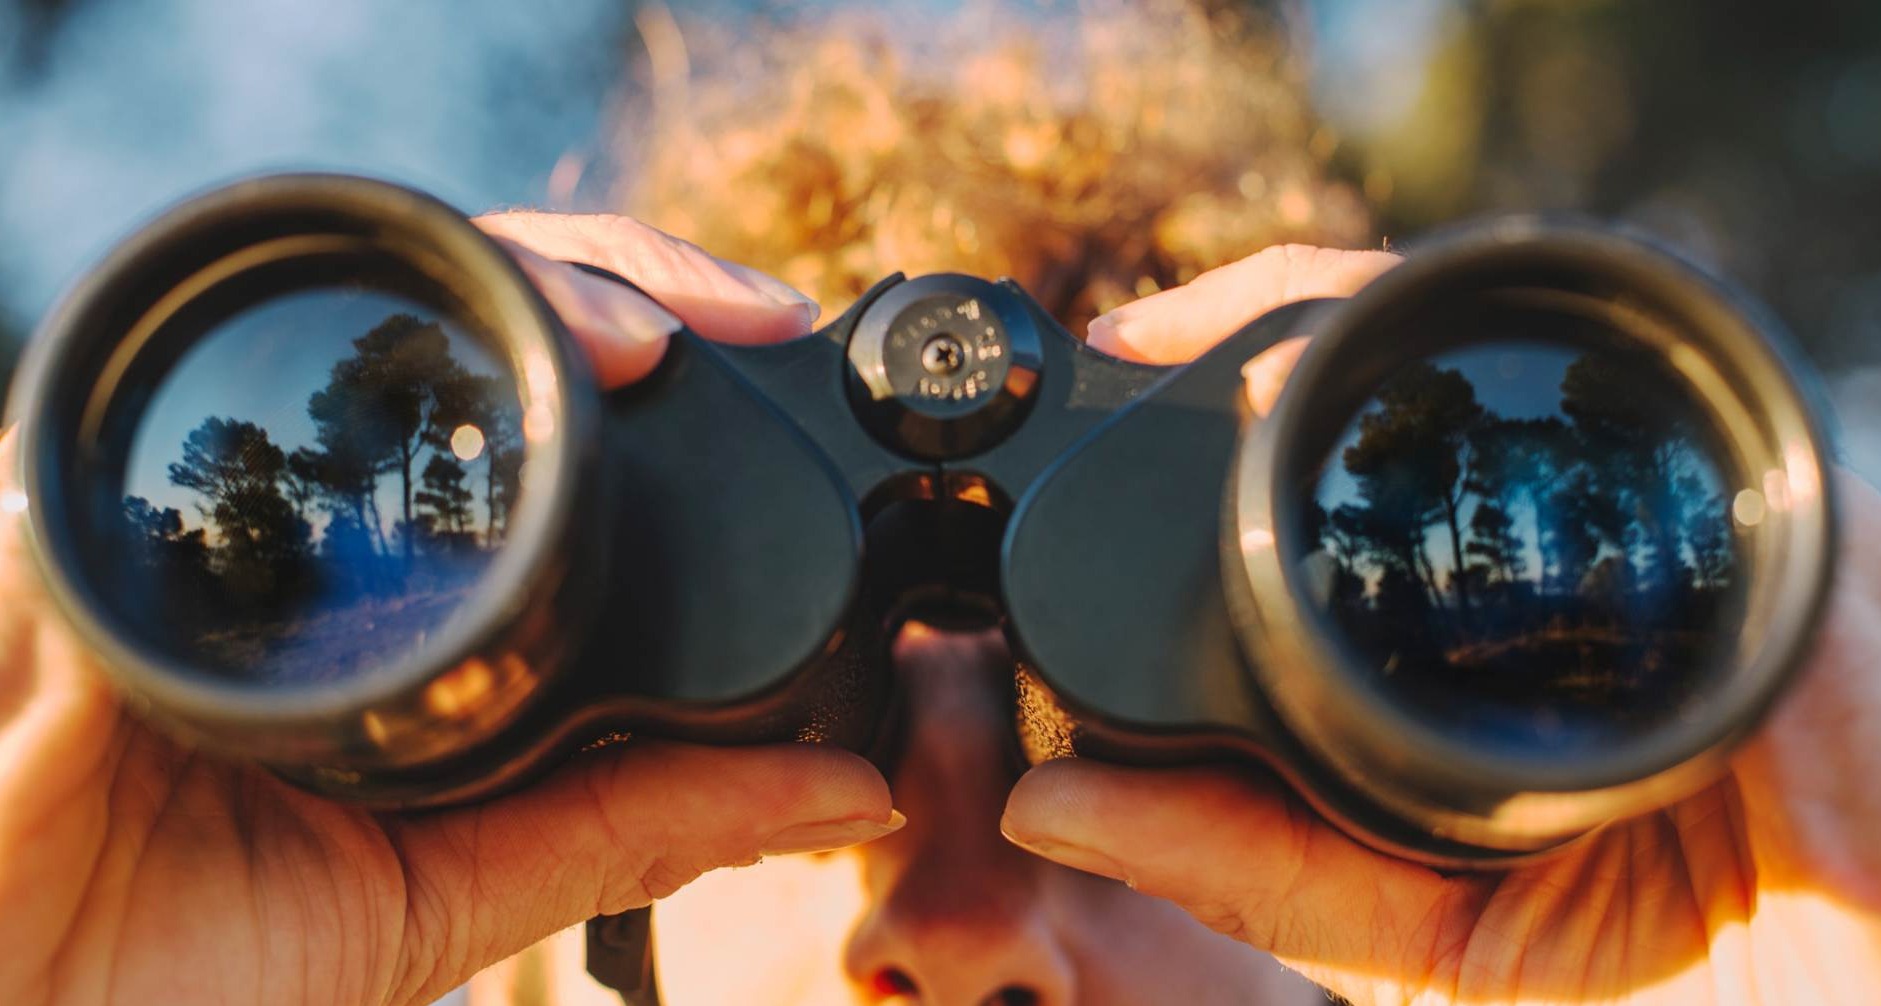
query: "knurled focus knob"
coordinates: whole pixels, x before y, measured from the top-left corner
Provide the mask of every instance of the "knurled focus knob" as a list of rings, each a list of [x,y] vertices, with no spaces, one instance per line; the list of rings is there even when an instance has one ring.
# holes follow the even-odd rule
[[[936,274],[907,281],[888,290],[859,318],[848,346],[851,400],[870,433],[893,450],[924,460],[947,460],[976,454],[996,444],[1016,427],[1038,385],[1041,362],[1038,331],[1017,293],[977,278],[958,274]]]

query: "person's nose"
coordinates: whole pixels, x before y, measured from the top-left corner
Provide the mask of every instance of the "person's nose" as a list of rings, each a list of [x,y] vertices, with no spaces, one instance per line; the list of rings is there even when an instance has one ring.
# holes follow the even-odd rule
[[[845,964],[869,1003],[917,1003],[921,1006],[1067,1006],[1076,996],[1074,967],[1058,939],[1042,888],[1040,870],[1025,864],[991,868],[984,855],[944,848],[936,841],[909,858],[851,936]]]
[[[850,935],[844,961],[851,981],[868,1003],[932,1006],[1063,1006],[1076,1000],[1076,971],[1063,913],[1054,911],[1055,872],[1050,864],[1010,845],[999,833],[998,822],[1016,769],[1011,742],[1010,708],[991,684],[1012,672],[1003,648],[970,638],[914,633],[895,648],[898,667],[913,702],[905,748],[892,783],[897,805],[907,813],[909,824],[899,833],[862,849],[871,904]]]

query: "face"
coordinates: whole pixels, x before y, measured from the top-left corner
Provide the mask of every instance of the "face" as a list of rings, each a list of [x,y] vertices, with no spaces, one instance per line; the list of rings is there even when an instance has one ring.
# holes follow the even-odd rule
[[[909,818],[905,828],[873,844],[836,853],[771,858],[753,867],[712,872],[656,906],[654,945],[663,1001],[673,1006],[701,1003],[886,1004],[933,1006],[1059,1006],[1063,1004],[1219,1003],[1323,1004],[1319,991],[1265,955],[1203,927],[1172,904],[1032,856],[1006,842],[997,829],[1008,790],[1022,770],[1010,718],[1011,659],[997,633],[954,635],[913,623],[896,639],[893,661],[908,703],[907,735],[891,781],[896,806]]]

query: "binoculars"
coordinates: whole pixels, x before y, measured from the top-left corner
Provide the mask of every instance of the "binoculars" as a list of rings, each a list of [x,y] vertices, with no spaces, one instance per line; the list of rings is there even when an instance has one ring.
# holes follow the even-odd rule
[[[1488,222],[1432,240],[1352,298],[1283,306],[1179,368],[1128,363],[1086,347],[1013,283],[952,274],[885,278],[822,330],[784,345],[718,345],[681,330],[647,379],[603,393],[553,312],[505,253],[448,206],[406,188],[342,175],[286,175],[245,181],[191,200],[130,236],[74,287],[30,344],[11,395],[32,547],[58,605],[140,714],[189,742],[254,761],[315,792],[389,809],[473,801],[519,785],[584,748],[640,734],[722,745],[814,740],[892,760],[899,720],[887,644],[903,621],[1003,629],[1014,653],[1013,730],[1030,760],[1072,755],[1145,765],[1233,760],[1270,768],[1327,819],[1380,850],[1453,869],[1513,863],[1701,788],[1782,691],[1809,645],[1832,573],[1835,528],[1824,425],[1808,367],[1764,311],[1664,250],[1593,226],[1520,219]],[[1243,367],[1269,346],[1314,336],[1274,407],[1257,415],[1244,392]]]

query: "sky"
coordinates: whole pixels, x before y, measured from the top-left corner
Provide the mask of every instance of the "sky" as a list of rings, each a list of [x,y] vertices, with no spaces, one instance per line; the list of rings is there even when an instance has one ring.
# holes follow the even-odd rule
[[[1559,417],[1560,384],[1566,370],[1578,354],[1558,346],[1530,343],[1506,343],[1449,352],[1432,361],[1441,369],[1455,369],[1464,374],[1475,389],[1478,401],[1488,410],[1506,419]],[[1336,459],[1327,470],[1317,493],[1320,503],[1330,512],[1342,504],[1359,502],[1357,484]],[[1359,440],[1359,417],[1354,418],[1330,455],[1335,459]]]
[[[510,204],[566,208],[550,198],[550,175],[592,153],[633,45],[626,0],[454,0],[443,2],[244,0],[82,0],[31,67],[17,57],[19,0],[0,0],[0,313],[16,331],[28,328],[82,269],[136,225],[185,196],[231,178],[266,170],[323,168],[369,173],[429,190],[469,213]],[[1457,14],[1456,0],[1317,0],[1306,5],[1320,111],[1331,123],[1358,133],[1400,114]],[[1881,370],[1837,377],[1849,460],[1881,481]],[[734,10],[770,0],[710,0],[715,7]]]
[[[611,0],[468,0],[386,3],[381,0],[161,0],[90,0],[75,6],[38,68],[0,72],[0,306],[20,322],[37,318],[76,273],[137,224],[184,196],[238,176],[274,169],[334,169],[369,173],[422,188],[469,212],[510,204],[543,204],[557,159],[592,142],[621,66],[627,5]],[[0,0],[0,58],[17,28],[15,3]]]
[[[1439,369],[1459,371],[1473,386],[1477,400],[1490,415],[1504,419],[1556,418],[1570,422],[1561,409],[1561,384],[1569,367],[1583,353],[1561,345],[1522,340],[1511,341],[1448,352],[1431,359]],[[1376,408],[1370,405],[1350,422],[1333,450],[1316,492],[1317,501],[1329,514],[1345,504],[1364,505],[1356,482],[1338,459],[1360,438],[1360,420]],[[1522,498],[1509,507],[1515,535],[1520,542],[1526,580],[1539,583],[1543,573],[1542,557],[1534,531],[1536,515],[1532,503]],[[1423,541],[1425,551],[1440,582],[1454,569],[1448,525],[1440,521],[1430,526]],[[1718,471],[1706,463],[1692,463],[1686,470],[1701,481],[1707,498],[1731,499],[1742,486],[1725,487]],[[1459,522],[1466,536],[1480,500],[1471,493],[1459,510]],[[1682,548],[1685,560],[1690,561],[1690,548]]]
[[[178,509],[191,527],[204,524],[199,494],[170,483],[167,466],[181,458],[184,438],[210,416],[257,423],[286,454],[300,447],[317,448],[316,431],[306,405],[313,394],[326,386],[334,363],[352,354],[352,341],[395,313],[412,313],[428,321],[439,321],[435,314],[398,297],[379,293],[321,290],[286,296],[237,316],[190,350],[162,382],[133,437],[124,493],[145,498],[158,507]],[[502,371],[496,360],[453,325],[440,321],[451,343],[451,353],[468,371],[493,377]],[[402,481],[393,475],[380,478],[376,499],[386,533],[402,513]],[[478,524],[488,520],[480,489],[487,457],[474,457],[466,463],[466,486],[476,491],[471,513]],[[425,461],[414,465],[414,489]],[[317,520],[316,533],[326,521]]]

